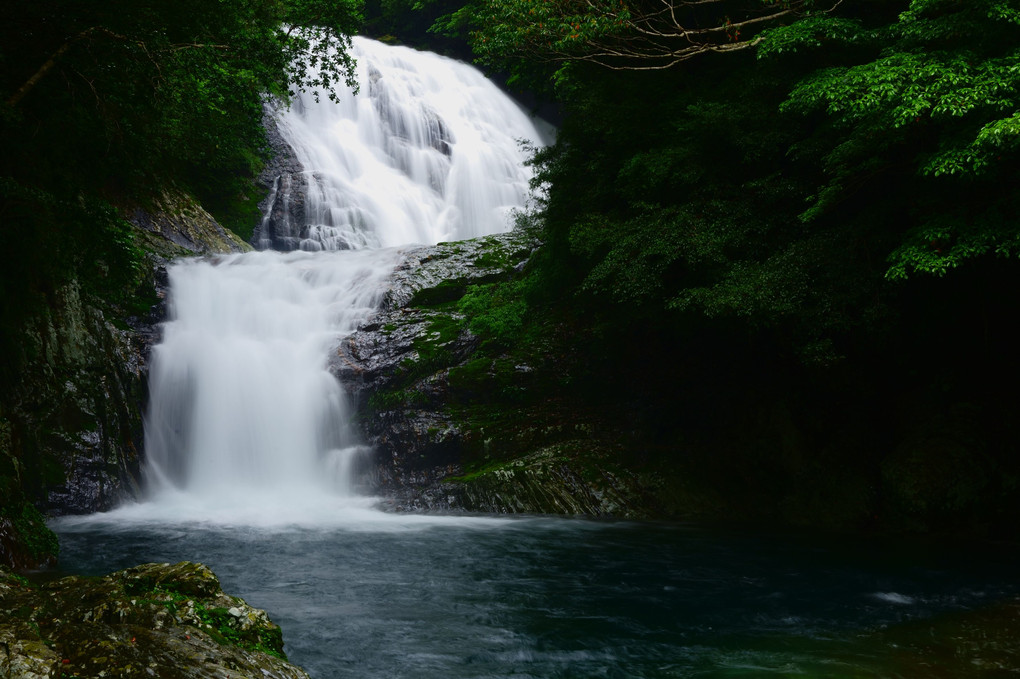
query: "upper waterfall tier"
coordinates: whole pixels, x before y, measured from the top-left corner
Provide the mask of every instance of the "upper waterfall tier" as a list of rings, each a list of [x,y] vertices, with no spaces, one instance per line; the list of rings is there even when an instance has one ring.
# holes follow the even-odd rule
[[[510,212],[527,204],[532,173],[525,163],[529,154],[526,146],[539,147],[551,141],[552,128],[531,116],[473,66],[442,56],[356,37],[353,44],[359,93],[340,87],[337,102],[300,93],[290,107],[274,112],[283,141],[291,146],[302,170],[282,173],[275,181],[258,237],[258,247],[285,250],[352,249],[457,240],[507,231]]]

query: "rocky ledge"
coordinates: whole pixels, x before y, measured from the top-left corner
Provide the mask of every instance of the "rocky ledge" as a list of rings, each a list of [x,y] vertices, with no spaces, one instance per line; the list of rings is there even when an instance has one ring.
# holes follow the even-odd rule
[[[541,396],[555,392],[547,382],[561,378],[558,360],[539,351],[521,352],[485,349],[460,301],[474,289],[513,281],[522,271],[538,243],[527,231],[515,230],[509,233],[409,250],[393,276],[381,311],[367,324],[342,340],[330,357],[330,370],[346,388],[358,412],[358,424],[376,454],[367,485],[384,499],[382,507],[393,511],[428,512],[467,511],[491,513],[560,514],[605,517],[649,518],[675,514],[677,500],[664,496],[678,484],[656,467],[625,453],[602,429],[600,417],[549,401]]]
[[[398,503],[400,508],[443,510],[453,508],[446,503],[420,502],[419,497],[446,498],[435,484],[446,476],[461,474],[462,428],[449,408],[449,369],[470,358],[480,343],[456,305],[470,287],[508,279],[520,270],[539,243],[525,232],[516,230],[504,234],[410,249],[393,275],[381,310],[370,322],[342,340],[330,357],[329,371],[341,381],[358,411],[363,434],[376,452],[372,489],[389,497],[416,498]]]
[[[154,677],[166,679],[207,678],[308,679],[307,673],[286,661],[281,631],[262,610],[251,607],[241,599],[224,594],[215,575],[203,564],[184,562],[176,564],[146,564],[100,577],[72,576],[37,586],[0,568],[0,677],[18,677],[24,679]]]

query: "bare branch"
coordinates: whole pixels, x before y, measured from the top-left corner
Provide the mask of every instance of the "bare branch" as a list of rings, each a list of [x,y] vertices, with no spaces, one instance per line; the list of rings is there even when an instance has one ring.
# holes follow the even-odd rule
[[[197,48],[202,49],[206,49],[229,50],[231,46],[227,45],[210,43],[178,43],[170,46],[168,50],[175,52],[187,49],[192,49]]]
[[[40,67],[6,102],[9,107],[15,107],[21,100],[46,74],[50,72],[60,58],[65,53],[76,43],[98,29],[98,27],[93,27],[83,31],[60,46],[57,51],[46,60]]]
[[[548,62],[581,61],[592,63],[613,70],[660,70],[667,69],[698,55],[711,52],[725,53],[746,49],[758,44],[757,29],[763,25],[803,14],[807,3],[801,0],[763,5],[760,11],[748,13],[731,20],[702,27],[690,24],[690,17],[677,10],[694,10],[720,4],[724,0],[656,0],[655,3],[621,21],[610,30],[571,42],[564,40],[553,32],[540,35],[517,45],[520,51],[537,60]],[[583,0],[586,11],[619,21],[623,14],[596,0]],[[816,12],[832,12],[844,0],[829,0],[827,8]],[[752,33],[750,37],[742,37],[741,33]]]

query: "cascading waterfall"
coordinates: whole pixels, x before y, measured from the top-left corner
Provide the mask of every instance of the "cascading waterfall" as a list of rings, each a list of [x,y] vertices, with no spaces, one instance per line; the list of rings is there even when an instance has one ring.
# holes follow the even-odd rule
[[[354,495],[351,463],[364,448],[350,425],[343,389],[326,368],[328,350],[370,316],[384,295],[387,278],[402,257],[398,245],[473,237],[509,229],[508,212],[526,204],[530,175],[519,140],[541,146],[544,136],[524,112],[475,69],[450,59],[358,38],[354,40],[361,94],[343,93],[338,103],[300,96],[291,109],[280,113],[279,128],[304,168],[304,223],[296,225],[298,252],[260,252],[178,262],[170,270],[171,311],[162,343],[154,349],[150,375],[150,406],[145,426],[149,479],[156,505],[205,519],[299,521],[335,500]],[[270,201],[291,201],[291,178],[280,178]]]
[[[182,262],[171,268],[172,321],[166,324],[163,342],[154,349],[150,378],[151,404],[146,429],[146,446],[153,483],[159,487],[175,487],[229,506],[242,503],[253,493],[304,497],[317,494],[349,495],[352,489],[347,467],[360,448],[358,439],[348,426],[349,415],[341,387],[325,368],[326,353],[340,335],[351,332],[377,308],[387,277],[400,257],[398,249],[319,254],[306,253],[256,253]]]
[[[277,239],[267,236],[264,223],[259,243],[261,248],[321,250],[393,246],[464,239],[507,230],[509,212],[528,200],[531,172],[524,166],[528,153],[521,143],[537,146],[549,140],[549,126],[540,125],[472,66],[436,55],[359,38],[352,42],[361,92],[341,91],[337,103],[305,93],[297,97],[290,108],[278,113],[278,126],[305,170],[300,177],[281,176],[272,199],[282,216]],[[289,204],[294,200],[295,184],[302,186],[303,223],[295,225]]]

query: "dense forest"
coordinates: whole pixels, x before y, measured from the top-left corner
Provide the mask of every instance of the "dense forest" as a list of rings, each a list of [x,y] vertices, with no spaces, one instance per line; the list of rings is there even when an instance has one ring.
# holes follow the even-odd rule
[[[595,413],[638,464],[682,465],[702,484],[723,489],[725,514],[844,525],[996,531],[1020,514],[1016,383],[1020,278],[1020,10],[1008,0],[718,0],[664,3],[623,0],[418,1],[256,0],[128,3],[42,0],[9,8],[0,40],[0,221],[5,245],[0,256],[1,439],[11,438],[4,416],[30,362],[21,333],[56,289],[73,278],[117,315],[152,302],[137,293],[144,274],[142,245],[124,216],[132,207],[151,205],[168,186],[194,195],[221,223],[247,237],[257,218],[255,178],[267,157],[261,110],[265,100],[304,88],[328,94],[349,76],[348,36],[358,32],[472,58],[537,108],[556,111],[558,142],[533,156],[542,202],[520,224],[544,243],[521,276],[511,281],[471,287],[457,303],[484,342],[477,359],[495,367],[504,358],[547,367],[525,385],[495,374],[463,392],[488,407]]]

